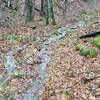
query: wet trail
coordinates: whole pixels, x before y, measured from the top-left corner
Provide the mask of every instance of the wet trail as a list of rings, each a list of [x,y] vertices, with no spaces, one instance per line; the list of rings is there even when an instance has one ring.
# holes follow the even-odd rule
[[[44,85],[45,73],[47,65],[50,61],[51,60],[51,56],[53,49],[52,47],[59,41],[59,39],[63,38],[66,34],[67,35],[72,32],[78,29],[79,28],[81,28],[85,26],[85,23],[82,21],[79,22],[74,24],[66,25],[66,26],[59,29],[58,28],[58,32],[59,34],[57,36],[48,38],[48,40],[41,45],[43,45],[41,49],[37,52],[36,56],[40,59],[40,63],[38,65],[39,72],[38,75],[39,78],[38,81],[32,80],[29,82],[31,84],[31,88],[28,89],[24,91],[21,95],[19,100],[38,100],[39,91]],[[13,50],[9,50],[7,54],[6,55],[6,59],[5,68],[6,72],[4,76],[0,77],[0,82],[3,83],[9,80],[11,80],[12,76],[12,72],[13,74],[16,70],[16,58],[15,60],[14,55],[19,49],[15,51]],[[41,40],[38,39],[40,39],[38,36],[35,42],[36,43],[37,43]],[[16,92],[12,94],[11,93],[11,97],[14,97],[16,94]],[[23,47],[26,48],[27,48],[27,46]],[[34,94],[33,96],[33,92],[34,90]],[[21,47],[20,49],[22,49]]]

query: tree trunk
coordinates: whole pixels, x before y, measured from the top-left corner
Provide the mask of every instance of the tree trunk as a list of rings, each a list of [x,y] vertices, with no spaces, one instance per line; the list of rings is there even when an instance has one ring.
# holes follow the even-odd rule
[[[45,13],[45,12],[44,9],[45,11],[44,5],[45,7],[44,2],[46,1],[42,0],[41,1],[41,10],[40,15],[43,17]]]
[[[45,14],[46,20],[46,24],[49,24],[49,17],[48,4],[48,0],[45,0]]]
[[[27,12],[26,13],[26,22],[32,21],[34,17],[35,7],[35,0],[27,0],[26,5]]]
[[[30,21],[32,21],[33,17],[34,18],[35,4],[35,0],[19,0],[18,3],[18,19],[19,23],[26,23]]]
[[[41,0],[41,14],[44,18],[45,16],[46,21],[46,25],[49,24],[49,20],[51,17],[52,21],[52,24],[55,25],[56,24],[54,16],[53,7],[53,1],[51,0]]]
[[[63,13],[64,19],[66,17],[66,13],[68,2],[68,0],[64,0],[63,3],[64,1],[64,6]]]
[[[50,9],[51,16],[52,20],[52,24],[55,25],[56,24],[54,16],[53,7],[53,1],[51,0],[49,0],[50,6],[51,6]]]

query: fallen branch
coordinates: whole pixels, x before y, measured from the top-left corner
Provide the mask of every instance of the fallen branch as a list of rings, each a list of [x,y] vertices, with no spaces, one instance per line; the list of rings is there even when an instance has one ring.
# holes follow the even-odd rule
[[[94,32],[83,35],[79,37],[81,39],[86,38],[95,37],[100,35],[100,31],[96,32]]]

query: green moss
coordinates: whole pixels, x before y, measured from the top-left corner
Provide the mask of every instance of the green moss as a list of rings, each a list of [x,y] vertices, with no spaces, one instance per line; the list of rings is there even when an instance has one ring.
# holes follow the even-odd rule
[[[16,40],[20,38],[14,34],[15,33],[9,32],[6,34],[6,40],[10,43],[12,43]]]
[[[5,88],[5,87],[4,83],[1,83],[0,86],[0,92],[4,92]]]
[[[61,46],[65,46],[68,42],[65,38],[61,38],[60,40],[60,44]]]
[[[63,94],[65,95],[65,99],[67,100],[71,100],[72,98],[71,93],[70,93],[67,91],[66,90]]]
[[[17,12],[16,10],[12,10],[11,13],[12,17],[16,16]]]
[[[12,76],[13,76],[13,77],[18,79],[23,78],[24,75],[25,74],[19,71],[15,71],[17,72],[14,72]]]
[[[13,42],[14,40],[14,34],[10,32],[8,32],[6,36],[7,41],[9,42]]]
[[[52,89],[47,89],[45,93],[47,97],[48,96],[52,96],[50,95],[54,94],[54,90]]]
[[[78,50],[82,50],[84,47],[84,45],[78,44],[80,45],[76,45],[75,49]]]
[[[92,40],[92,44],[99,48],[100,48],[100,36],[98,36]]]
[[[90,48],[86,47],[83,45],[80,44],[75,47],[77,51],[78,49],[80,53],[80,55],[85,56],[89,55],[89,56],[93,58],[96,57],[97,53],[97,49],[95,48]]]
[[[90,51],[90,55],[89,53],[90,57],[95,58],[97,54],[97,50],[94,48],[92,48],[88,51]]]
[[[84,47],[84,48],[80,50],[80,55],[85,56],[89,55],[89,49]]]
[[[75,49],[80,51],[80,55],[85,56],[89,55],[89,49],[84,46],[85,45],[80,44],[78,46],[77,44],[75,48],[77,48]]]
[[[56,30],[51,34],[55,36],[60,34],[59,33],[57,30]]]

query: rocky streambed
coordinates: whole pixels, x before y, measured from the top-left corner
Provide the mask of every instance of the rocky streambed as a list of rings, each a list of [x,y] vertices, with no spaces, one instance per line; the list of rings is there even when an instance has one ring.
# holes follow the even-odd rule
[[[57,42],[59,42],[59,39],[63,38],[66,34],[67,35],[72,32],[78,29],[79,28],[81,28],[85,26],[85,23],[82,21],[80,21],[80,22],[72,24],[67,25],[64,27],[57,29],[58,33],[57,35],[53,37],[49,37],[46,42],[43,42],[41,48],[37,50],[36,54],[35,55],[36,58],[39,59],[39,62],[36,64],[37,68],[38,71],[36,72],[30,72],[29,75],[25,73],[16,72],[17,68],[16,70],[16,58],[14,56],[18,51],[23,50],[29,46],[25,45],[25,46],[15,49],[11,48],[10,51],[9,49],[5,55],[6,62],[4,64],[5,68],[5,72],[4,75],[0,76],[0,86],[1,84],[0,88],[1,92],[5,95],[1,95],[0,98],[2,100],[37,100],[39,99],[38,95],[39,97],[39,92],[44,85],[45,73],[47,65],[50,61],[51,59],[51,55],[53,50],[53,46],[56,45]],[[24,85],[23,83],[19,89],[17,85],[17,89],[14,89],[16,90],[10,93],[4,92],[5,88],[5,85],[9,83],[9,82],[14,78],[12,77],[23,78]],[[39,47],[41,43],[39,43],[41,40],[39,36],[37,36],[35,41],[34,42],[34,43],[39,45]],[[10,88],[11,87],[8,87],[8,91]],[[15,82],[16,85],[16,80],[14,80]],[[20,90],[20,89],[21,88],[23,89]],[[27,79],[25,78],[28,77]],[[31,66],[33,66],[32,64]]]

